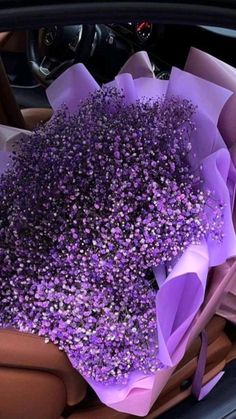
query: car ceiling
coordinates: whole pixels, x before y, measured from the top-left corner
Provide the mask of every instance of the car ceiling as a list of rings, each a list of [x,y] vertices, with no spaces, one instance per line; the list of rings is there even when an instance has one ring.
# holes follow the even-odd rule
[[[18,29],[30,29],[53,24],[94,23],[102,22],[105,23],[144,19],[150,19],[157,22],[164,23],[195,24],[221,26],[232,28],[236,28],[236,0],[208,0],[206,5],[206,0],[192,0],[148,1],[139,0],[131,1],[112,1],[106,0],[101,2],[84,0],[83,1],[73,0],[66,1],[60,0],[0,0],[0,31]]]

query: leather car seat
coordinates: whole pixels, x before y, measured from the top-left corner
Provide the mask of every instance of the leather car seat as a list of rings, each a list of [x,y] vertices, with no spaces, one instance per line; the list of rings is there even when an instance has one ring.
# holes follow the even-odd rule
[[[56,346],[50,343],[46,344],[43,338],[31,334],[23,333],[10,329],[0,329],[0,378],[1,382],[0,419],[59,419],[60,417],[72,419],[134,419],[134,416],[121,413],[107,407],[101,403],[93,392],[87,390],[87,384],[81,376],[71,365],[65,353],[60,351]],[[146,419],[153,419],[184,399],[191,393],[191,382],[196,368],[198,355],[201,344],[200,336],[193,343],[171,378]],[[207,327],[209,346],[208,345],[207,365],[204,378],[206,383],[224,368],[227,357],[232,347],[232,343],[226,335],[224,329],[226,321],[216,315],[210,322]]]
[[[12,36],[12,32],[8,31],[9,32],[0,32],[0,49],[2,50],[6,45]]]
[[[0,32],[0,51],[20,52],[24,52],[26,48],[26,32],[24,31],[15,31],[17,32],[12,31],[8,31],[6,32]]]
[[[58,350],[56,346],[50,343],[46,345],[43,338],[30,334],[23,333],[9,329],[0,329],[0,378],[1,386],[0,409],[0,419],[58,419],[66,406],[73,406],[77,404],[85,397],[87,389],[87,384],[80,374],[73,368],[64,352]]]
[[[34,129],[38,124],[47,122],[51,117],[53,112],[51,108],[27,108],[21,110],[25,125],[25,129],[30,130]]]

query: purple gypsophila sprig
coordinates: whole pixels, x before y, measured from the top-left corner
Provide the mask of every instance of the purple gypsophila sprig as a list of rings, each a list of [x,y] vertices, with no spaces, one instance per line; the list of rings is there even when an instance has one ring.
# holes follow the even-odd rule
[[[157,284],[149,278],[152,267],[165,263],[169,264],[192,243],[199,243],[203,237],[209,234],[216,240],[222,239],[222,216],[221,205],[213,199],[214,222],[210,223],[204,211],[211,198],[210,191],[204,191],[200,172],[192,173],[187,154],[191,151],[191,136],[195,128],[193,120],[195,108],[189,101],[172,98],[168,100],[138,101],[131,105],[125,105],[123,95],[115,89],[103,89],[86,99],[75,114],[70,115],[66,108],[59,111],[47,125],[40,127],[31,135],[22,139],[21,151],[14,156],[12,166],[1,179],[0,202],[0,250],[1,274],[0,292],[1,298],[0,327],[13,326],[22,331],[35,333],[56,344],[67,353],[73,365],[85,376],[104,383],[125,383],[131,371],[137,370],[149,374],[159,369],[155,300]]]

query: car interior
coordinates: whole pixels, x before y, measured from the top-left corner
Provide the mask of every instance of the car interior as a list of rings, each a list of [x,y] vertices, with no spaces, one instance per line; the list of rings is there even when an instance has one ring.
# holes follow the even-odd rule
[[[3,88],[8,90],[4,94],[4,101],[1,118],[1,122],[22,128],[31,129],[40,121],[46,121],[52,116],[45,90],[63,71],[75,63],[83,62],[98,82],[101,84],[113,79],[122,66],[132,53],[142,50],[146,50],[151,59],[156,78],[167,78],[172,65],[182,68],[190,47],[194,46],[214,55],[231,65],[236,66],[236,59],[232,51],[235,47],[236,39],[236,30],[213,27],[159,24],[144,21],[142,22],[130,22],[122,24],[91,24],[63,26],[56,25],[28,31],[2,32],[0,36],[0,45],[1,57],[3,64],[1,74]],[[15,101],[15,112],[8,112],[8,104],[12,111],[13,101]],[[6,88],[8,78],[11,88]]]
[[[130,56],[135,52],[145,50],[149,55],[155,76],[160,79],[168,79],[171,67],[175,66],[183,68],[190,46],[201,49],[236,67],[236,30],[227,28],[201,25],[184,25],[169,23],[157,23],[147,20],[122,23],[53,25],[30,30],[14,30],[0,33],[0,123],[8,126],[32,131],[39,123],[46,123],[53,114],[47,99],[46,89],[61,73],[72,65],[79,62],[83,62],[100,85],[112,80]],[[136,417],[104,406],[82,377],[71,365],[66,355],[51,343],[45,345],[44,338],[11,330],[0,330],[0,378],[1,386],[0,409],[0,419],[9,419],[131,419]],[[216,387],[202,402],[198,402],[191,394],[191,388],[201,345],[201,336],[195,339],[146,418],[151,419],[159,417],[164,419],[185,418],[236,418],[235,380],[236,356],[236,338],[235,327],[223,318],[217,315],[207,325],[208,341],[207,359],[203,382],[207,382],[221,371],[225,371],[224,377]]]

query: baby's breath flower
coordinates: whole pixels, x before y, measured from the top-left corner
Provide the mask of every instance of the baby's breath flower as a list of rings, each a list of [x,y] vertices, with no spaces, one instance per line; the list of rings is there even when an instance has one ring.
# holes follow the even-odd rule
[[[131,371],[137,370],[149,374],[159,369],[155,298],[157,287],[152,274],[152,267],[165,263],[169,272],[171,265],[191,243],[199,243],[208,233],[217,240],[221,240],[222,230],[222,208],[212,197],[211,191],[203,192],[201,173],[193,173],[187,159],[191,148],[191,135],[195,128],[193,121],[194,107],[190,102],[176,98],[144,102],[140,101],[125,107],[122,94],[114,89],[106,89],[89,96],[74,115],[70,115],[65,108],[59,111],[47,125],[40,127],[31,135],[22,139],[21,151],[14,156],[12,167],[1,177],[0,200],[0,291],[1,300],[0,327],[13,326],[22,331],[35,333],[56,344],[67,353],[73,365],[85,376],[104,383],[125,383]],[[212,205],[215,212],[214,222],[210,223],[205,210],[207,205]]]

